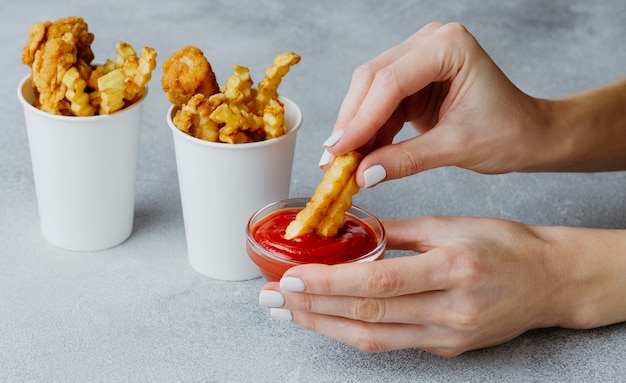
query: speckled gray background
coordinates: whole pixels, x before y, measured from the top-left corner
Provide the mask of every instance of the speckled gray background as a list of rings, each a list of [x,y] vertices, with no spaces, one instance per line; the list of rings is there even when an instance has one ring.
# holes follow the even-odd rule
[[[230,382],[467,382],[571,381],[590,382],[626,381],[626,325],[620,324],[590,331],[551,329],[530,332],[506,344],[446,359],[415,350],[368,354],[270,317],[256,302],[262,279],[240,282],[217,282],[193,272],[187,261],[172,140],[164,117],[169,104],[160,89],[161,62],[185,44],[203,48],[220,80],[227,78],[234,63],[248,66],[257,81],[277,53],[293,49],[304,58],[288,75],[279,90],[300,104],[306,120],[298,138],[291,195],[309,196],[321,176],[317,166],[322,143],[329,133],[355,67],[401,41],[430,21],[459,21],[465,24],[513,81],[525,92],[542,97],[556,97],[626,76],[626,4],[623,0],[465,1],[161,1],[20,0],[0,2],[0,115],[3,121],[0,140],[0,381],[119,382],[141,381]],[[70,15],[84,16],[96,36],[94,47],[97,58],[112,57],[116,41],[122,39],[137,47],[147,45],[158,49],[159,62],[145,106],[139,162],[134,233],[127,242],[110,250],[93,253],[68,252],[46,244],[41,236],[22,110],[16,98],[17,83],[29,70],[19,60],[30,27],[35,21],[51,20]],[[384,218],[437,214],[492,216],[534,223],[626,228],[626,174],[513,174],[490,177],[448,167],[368,189],[357,196],[356,203]],[[409,128],[400,137],[412,134]]]

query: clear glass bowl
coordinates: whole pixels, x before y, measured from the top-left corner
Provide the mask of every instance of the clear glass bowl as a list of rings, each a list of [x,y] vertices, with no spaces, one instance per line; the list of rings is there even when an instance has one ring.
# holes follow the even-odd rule
[[[246,227],[246,247],[248,255],[252,261],[256,264],[264,278],[268,281],[276,281],[280,279],[285,271],[294,266],[310,262],[305,259],[301,260],[289,259],[277,252],[270,251],[264,247],[257,241],[253,235],[255,226],[265,218],[275,212],[282,210],[301,210],[309,200],[308,198],[293,198],[279,201],[270,204],[260,209],[251,216]],[[344,260],[338,263],[354,263],[375,261],[384,258],[386,242],[386,234],[383,225],[373,214],[353,205],[346,213],[348,217],[352,218],[368,227],[375,237],[376,243],[374,249],[363,254],[356,253],[354,257]],[[329,263],[325,262],[320,263],[333,264],[338,262]]]

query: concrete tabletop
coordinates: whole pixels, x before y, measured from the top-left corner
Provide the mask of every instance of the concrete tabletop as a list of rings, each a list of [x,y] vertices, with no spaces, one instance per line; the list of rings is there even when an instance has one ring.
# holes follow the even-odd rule
[[[1,2],[0,9],[0,115],[3,121],[0,137],[0,381],[5,382],[134,382],[158,381],[179,382],[413,382],[626,381],[626,324],[620,324],[587,331],[548,329],[529,332],[508,343],[446,359],[414,349],[370,354],[271,317],[258,303],[258,293],[264,282],[261,278],[240,282],[218,281],[199,275],[188,264],[172,136],[164,118],[169,104],[160,88],[161,63],[184,45],[196,45],[204,51],[222,82],[231,73],[233,63],[249,66],[253,79],[259,80],[275,55],[292,49],[303,59],[286,77],[279,91],[300,104],[305,122],[298,136],[290,195],[309,197],[322,174],[316,166],[355,67],[403,40],[430,21],[459,21],[466,25],[502,69],[523,91],[539,97],[558,97],[626,76],[626,4],[623,0],[483,1],[204,1],[160,1],[22,0]],[[93,46],[96,58],[111,58],[117,40],[155,48],[159,55],[143,115],[133,236],[113,249],[95,252],[74,252],[56,248],[42,239],[22,107],[15,96],[18,83],[29,71],[19,60],[32,23],[69,16],[83,16],[96,37]],[[626,173],[578,174],[514,174],[486,176],[455,168],[443,168],[381,185],[358,194],[355,202],[383,219],[434,214],[499,217],[536,224],[626,228]],[[408,126],[401,138],[413,134]],[[389,256],[411,256],[392,252]]]

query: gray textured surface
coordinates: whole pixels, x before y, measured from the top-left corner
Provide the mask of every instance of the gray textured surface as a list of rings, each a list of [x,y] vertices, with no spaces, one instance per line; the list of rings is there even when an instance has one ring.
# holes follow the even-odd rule
[[[196,45],[206,52],[220,80],[229,75],[233,63],[249,66],[256,81],[275,54],[292,49],[304,58],[281,85],[281,92],[299,103],[306,119],[297,146],[291,195],[308,196],[321,176],[317,168],[323,140],[327,137],[355,66],[399,42],[431,20],[464,22],[506,73],[525,91],[543,98],[564,95],[626,75],[626,3],[622,0],[598,1],[294,1],[130,1],[20,0],[0,3],[0,117],[0,234],[3,244],[0,256],[0,381],[101,381],[314,382],[383,381],[387,382],[520,381],[626,381],[626,325],[621,324],[589,331],[551,329],[530,332],[506,344],[446,360],[414,349],[369,355],[314,333],[269,318],[267,311],[256,304],[263,281],[227,282],[212,281],[192,271],[187,263],[172,140],[164,119],[168,104],[160,88],[161,62],[184,45]],[[116,40],[123,39],[137,47],[148,45],[158,49],[159,63],[145,107],[138,174],[135,227],[132,237],[119,247],[96,253],[72,253],[49,246],[41,237],[22,111],[15,95],[18,82],[28,71],[18,60],[29,28],[35,21],[50,20],[70,15],[83,15],[96,35],[94,47],[97,58],[112,57]],[[433,214],[494,216],[533,223],[622,228],[626,227],[626,174],[519,174],[484,176],[456,169],[439,169],[367,190],[358,196],[357,203],[385,218]]]

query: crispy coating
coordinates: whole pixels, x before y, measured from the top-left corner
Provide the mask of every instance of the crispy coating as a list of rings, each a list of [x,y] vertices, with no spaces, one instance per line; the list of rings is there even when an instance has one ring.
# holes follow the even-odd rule
[[[258,93],[256,97],[256,104],[259,112],[261,112],[269,102],[269,100],[278,98],[277,89],[281,82],[283,77],[287,74],[292,66],[300,62],[301,57],[293,52],[286,52],[276,56],[274,59],[274,65],[266,69],[265,76],[258,86]]]
[[[38,107],[49,113],[58,115],[69,114],[70,108],[70,102],[65,99],[66,87],[62,81],[65,74],[69,68],[73,67],[76,62],[76,47],[71,42],[69,35],[59,38],[55,38],[47,41],[35,54],[31,69],[32,73],[32,83],[40,95],[38,98],[39,103]]]
[[[80,75],[79,70],[75,67],[71,67],[65,74],[62,80],[63,83],[66,87],[66,92],[65,96],[70,103],[71,103],[70,108],[73,114],[77,116],[90,116],[95,114],[95,108],[90,103],[90,96],[85,92],[86,86],[86,82]]]
[[[352,196],[360,191],[355,179],[357,168],[362,158],[362,154],[352,151],[337,157],[325,173],[323,178],[318,185],[311,199],[286,229],[285,238],[292,239],[306,234],[315,232],[324,237],[329,237],[337,235],[338,231],[344,224],[345,213],[350,207],[352,203]]]
[[[174,105],[181,106],[185,104],[196,94],[200,93],[207,97],[219,92],[219,87],[215,75],[209,62],[199,48],[192,46],[186,46],[168,58],[163,65],[162,87],[169,101]]]
[[[131,103],[139,99],[144,95],[147,84],[151,78],[151,74],[156,67],[156,59],[157,55],[155,49],[148,47],[142,48],[142,53],[141,57],[134,56],[128,57],[123,61],[122,66],[126,76],[125,82],[126,86],[124,96],[127,101]]]
[[[275,138],[281,136],[287,132],[284,126],[284,108],[280,101],[276,99],[270,99],[263,112],[263,123],[266,139]]]
[[[31,27],[27,44],[22,48],[22,62],[31,68],[32,85],[37,96],[36,106],[42,110],[54,114],[84,116],[96,114],[112,113],[140,99],[156,65],[156,53],[153,48],[146,47],[142,48],[142,56],[138,58],[134,49],[127,43],[121,41],[117,43],[115,61],[108,60],[102,65],[91,65],[94,56],[91,46],[95,36],[88,31],[88,24],[80,17],[73,16],[53,21],[37,22]]]
[[[171,103],[180,107],[173,119],[174,124],[182,131],[197,138],[233,144],[255,142],[278,137],[286,133],[284,122],[284,107],[278,98],[277,88],[290,67],[299,62],[301,57],[292,52],[287,52],[275,57],[274,66],[266,70],[266,75],[258,90],[253,87],[253,82],[247,67],[234,64],[234,70],[222,88],[209,96],[197,90],[208,79],[201,75],[204,61],[210,69],[210,65],[200,50],[189,45],[168,58],[163,67],[162,87]],[[210,70],[204,75],[209,77],[208,81],[217,84],[214,73]],[[181,78],[188,81],[186,87],[179,84]],[[260,94],[262,86],[264,94]]]
[[[123,108],[124,106],[124,94],[126,86],[125,84],[126,76],[122,68],[118,68],[106,74],[97,80],[100,99],[100,107],[99,114],[110,114]]]
[[[88,30],[87,24],[82,18],[73,16],[50,22],[37,22],[31,27],[27,44],[22,48],[22,62],[31,67],[31,73],[34,87],[39,95],[37,106],[44,111],[54,114],[72,115],[72,101],[65,99],[67,88],[62,81],[68,69],[76,65],[81,75],[90,72],[88,68],[94,57],[91,47],[94,37]]]
[[[223,102],[224,98],[223,94],[219,93],[207,98],[204,94],[198,93],[191,98],[181,109],[179,109],[173,119],[174,124],[182,131],[190,135],[207,141],[216,142],[219,138],[219,127],[217,123],[211,120],[210,116],[217,106]]]
[[[35,59],[35,53],[49,40],[58,38],[62,38],[69,33],[71,37],[70,43],[76,46],[77,53],[76,61],[80,60],[89,65],[94,58],[94,54],[91,48],[91,45],[94,39],[94,35],[88,31],[88,25],[81,17],[71,16],[70,17],[59,19],[54,22],[47,21],[43,22],[37,22],[31,27],[27,44],[23,47],[22,54],[22,62],[30,67]]]

